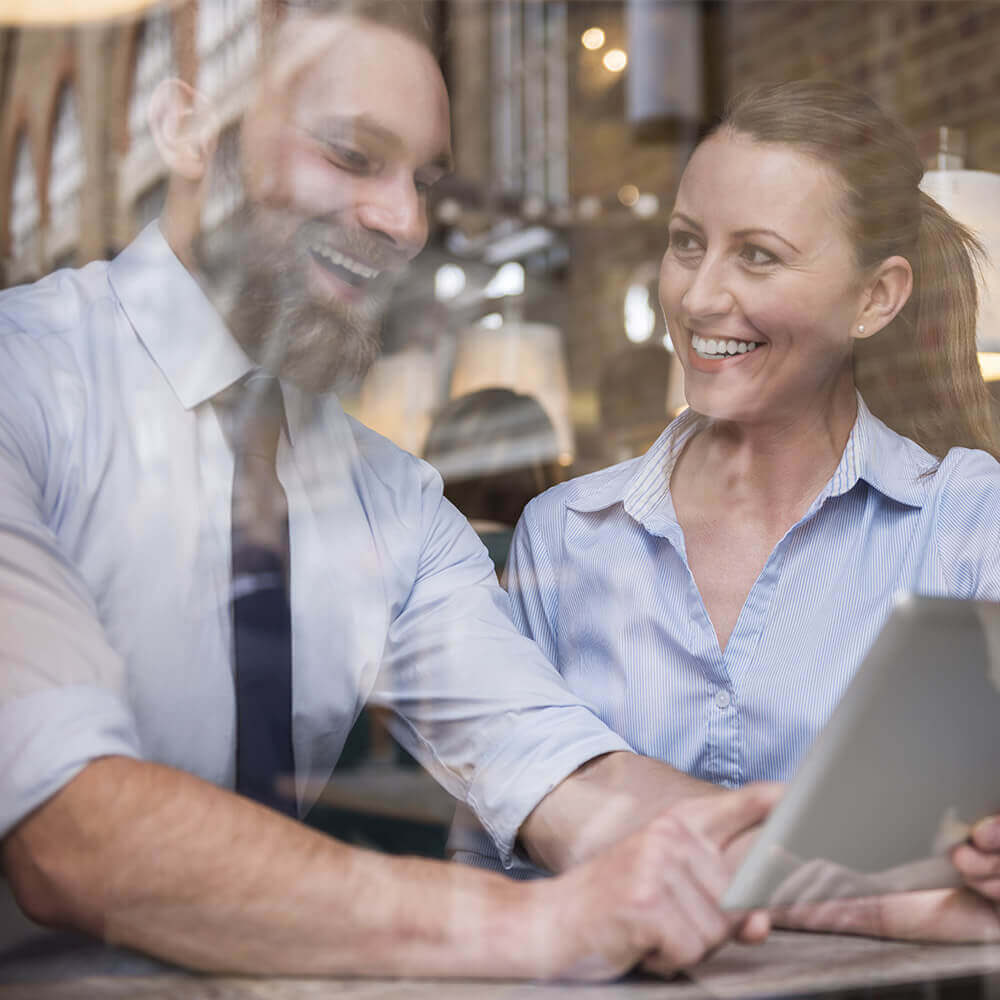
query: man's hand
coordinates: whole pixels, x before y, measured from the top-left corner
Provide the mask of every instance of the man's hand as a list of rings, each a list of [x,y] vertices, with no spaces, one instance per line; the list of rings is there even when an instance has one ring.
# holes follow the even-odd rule
[[[613,752],[591,760],[565,779],[539,803],[522,825],[519,838],[534,862],[552,872],[560,872],[589,859],[605,848],[637,831],[676,803],[689,798],[729,794],[725,789],[690,777],[662,761],[629,752]]]
[[[551,956],[554,963],[547,971],[547,977],[598,981],[622,974],[637,964],[649,971],[666,977],[692,965],[735,934],[746,940],[762,940],[770,930],[766,914],[725,914],[718,904],[730,875],[724,852],[741,834],[761,823],[777,800],[780,787],[759,785],[724,795],[684,800],[660,815],[640,831],[554,880],[536,883],[541,953]],[[550,920],[553,911],[561,915],[557,922]]]
[[[190,968],[226,973],[487,978],[608,978],[639,964],[665,975],[692,963],[740,929],[740,919],[720,912],[717,900],[729,879],[723,852],[741,832],[759,823],[774,803],[776,790],[764,786],[679,804],[641,832],[562,877],[526,884],[463,866],[412,858],[383,856],[344,845],[247,800],[180,771],[147,762],[109,756],[93,762],[0,841],[0,861],[22,907],[40,923],[73,928]],[[756,938],[767,932],[766,918],[755,917],[743,931]]]
[[[951,858],[953,863],[962,876],[968,888],[993,903],[1000,903],[1000,815],[994,815],[979,821],[972,829],[968,843],[961,844],[951,850]]]

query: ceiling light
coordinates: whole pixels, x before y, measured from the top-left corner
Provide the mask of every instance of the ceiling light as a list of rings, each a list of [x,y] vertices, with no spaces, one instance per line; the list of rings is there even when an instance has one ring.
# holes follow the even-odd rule
[[[633,184],[625,184],[619,190],[617,196],[620,203],[627,207],[631,207],[637,204],[640,197],[640,190]]]
[[[449,263],[443,265],[436,270],[434,282],[435,295],[436,301],[445,302],[455,298],[464,290],[466,283],[466,273],[461,267],[455,264]]]
[[[592,27],[585,30],[581,37],[581,42],[585,48],[592,51],[600,49],[604,45],[606,37],[604,31],[598,27]]]
[[[605,68],[611,72],[619,73],[626,67],[628,60],[627,54],[622,49],[610,49],[604,56],[602,61]]]
[[[98,21],[133,16],[154,4],[155,0],[0,0],[0,24],[15,25],[45,25],[68,24],[84,21]]]

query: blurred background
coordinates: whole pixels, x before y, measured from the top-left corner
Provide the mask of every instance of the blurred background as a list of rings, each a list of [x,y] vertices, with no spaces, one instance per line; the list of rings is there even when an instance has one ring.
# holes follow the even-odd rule
[[[527,500],[556,481],[643,453],[685,400],[656,298],[656,281],[674,192],[687,155],[730,95],[755,82],[818,76],[857,84],[902,118],[921,142],[934,195],[1000,250],[1000,1],[964,0],[441,0],[425,5],[451,95],[456,172],[433,192],[431,240],[400,286],[383,324],[383,354],[364,379],[343,389],[344,406],[366,423],[440,468],[448,496],[470,517],[501,570],[513,525]],[[222,161],[238,148],[240,115],[269,0],[208,0],[182,5],[115,0],[4,0],[0,5],[0,283],[6,287],[116,253],[161,210],[167,179],[146,125],[146,104],[157,81],[179,70],[219,103]],[[995,266],[983,279],[987,302],[979,332],[983,367],[1000,409],[1000,331]],[[375,716],[364,716],[348,747],[342,768],[399,762],[399,754]],[[202,213],[206,230],[220,225],[243,198],[231,171],[222,170]],[[409,813],[428,828],[427,853],[438,852],[443,824],[421,785]],[[332,830],[369,808],[358,798],[327,818]],[[393,836],[368,827],[355,836],[385,845]]]

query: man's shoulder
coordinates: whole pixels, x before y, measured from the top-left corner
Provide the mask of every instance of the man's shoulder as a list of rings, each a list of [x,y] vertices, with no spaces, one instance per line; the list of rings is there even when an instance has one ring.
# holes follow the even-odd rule
[[[52,335],[70,336],[79,333],[85,326],[95,304],[102,299],[109,299],[113,297],[107,278],[107,261],[95,261],[79,269],[64,269],[53,272],[33,283],[13,287],[0,293],[0,336],[22,336],[37,340]]]
[[[385,436],[371,428],[349,413],[345,412],[346,421],[361,457],[375,468],[398,473],[410,473],[423,467],[431,468],[422,459],[402,448]]]
[[[436,469],[424,460],[405,450],[349,414],[345,414],[348,428],[355,445],[365,479],[370,488],[382,494],[391,495],[393,506],[399,510],[420,506],[429,494],[435,502],[440,500],[443,490],[442,480]]]

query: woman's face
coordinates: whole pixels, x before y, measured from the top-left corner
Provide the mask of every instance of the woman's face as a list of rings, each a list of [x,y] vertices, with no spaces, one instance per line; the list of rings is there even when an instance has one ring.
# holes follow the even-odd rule
[[[724,129],[699,145],[683,175],[669,227],[669,244],[661,266],[659,294],[669,332],[685,373],[685,394],[692,409],[716,419],[752,423],[789,420],[834,398],[836,391],[851,391],[850,362],[862,301],[862,283],[841,213],[842,186],[836,175],[812,158],[786,145],[762,143]]]

